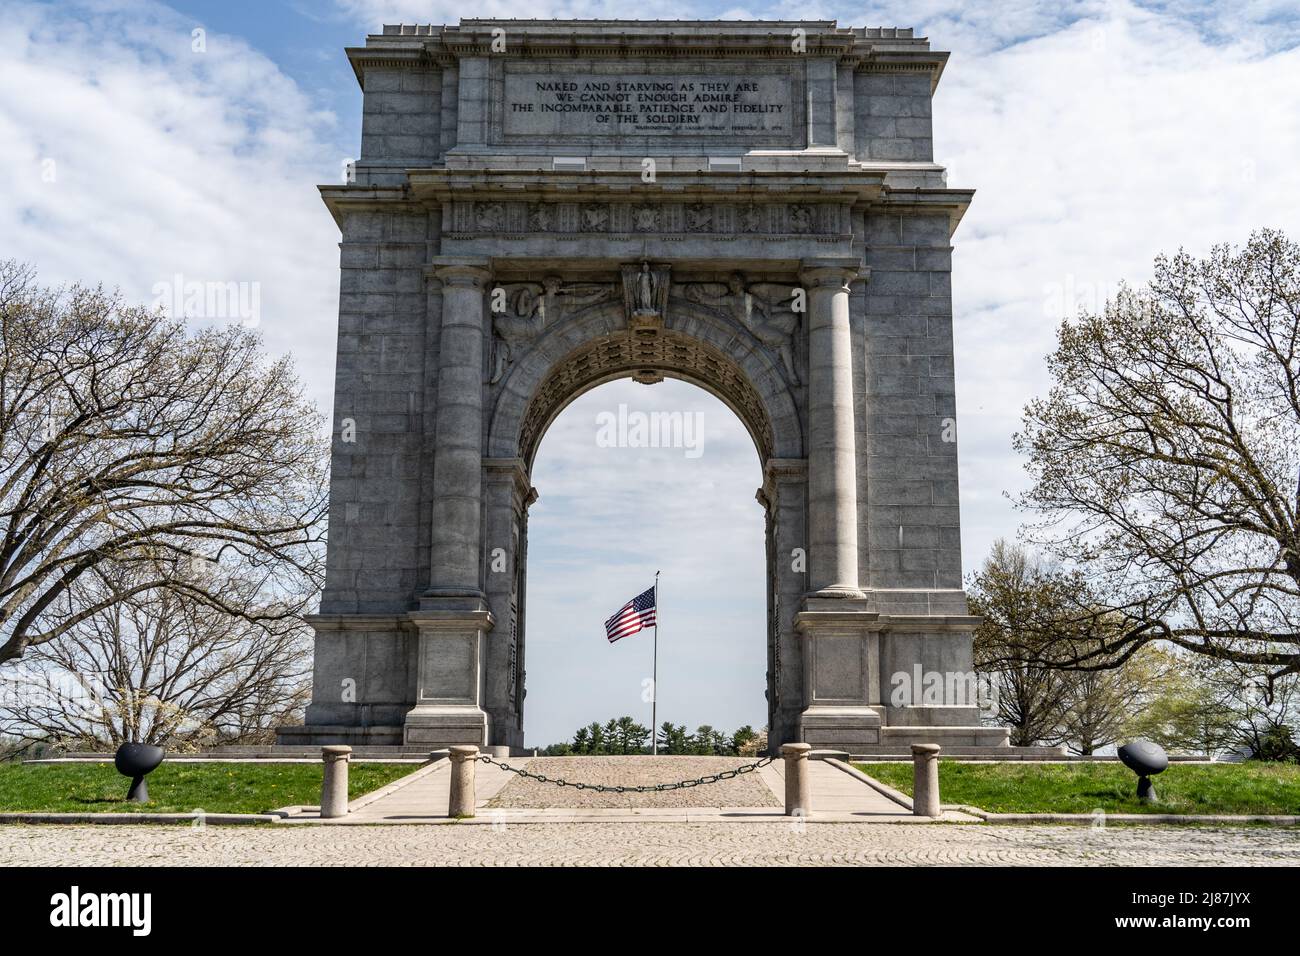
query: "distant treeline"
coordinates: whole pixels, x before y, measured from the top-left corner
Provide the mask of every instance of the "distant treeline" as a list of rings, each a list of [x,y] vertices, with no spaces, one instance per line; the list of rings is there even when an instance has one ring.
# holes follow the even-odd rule
[[[746,725],[729,734],[706,724],[700,726],[691,734],[684,726],[665,722],[660,726],[657,736],[659,753],[674,755],[751,756],[762,753],[767,747],[767,733]],[[651,753],[651,730],[627,715],[604,723],[594,722],[577,730],[571,742],[554,744],[541,751],[546,756],[585,755],[623,755]]]

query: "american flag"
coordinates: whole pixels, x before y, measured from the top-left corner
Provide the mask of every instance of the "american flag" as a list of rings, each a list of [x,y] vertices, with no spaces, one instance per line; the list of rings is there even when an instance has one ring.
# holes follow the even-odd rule
[[[608,641],[612,643],[623,637],[633,634],[656,623],[655,589],[653,587],[636,596],[605,622]]]

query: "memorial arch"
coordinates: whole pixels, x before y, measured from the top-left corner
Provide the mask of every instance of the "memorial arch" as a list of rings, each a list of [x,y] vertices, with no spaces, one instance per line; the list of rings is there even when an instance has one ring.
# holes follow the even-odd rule
[[[523,747],[527,519],[533,458],[543,432],[570,400],[605,381],[629,376],[650,385],[668,375],[703,386],[734,410],[751,433],[763,467],[769,599],[768,680],[770,739],[858,751],[922,738],[954,745],[1005,744],[1006,732],[981,727],[974,702],[919,696],[922,675],[969,672],[971,619],[961,590],[950,301],[950,237],[972,194],[949,188],[930,156],[929,99],[946,58],[906,31],[849,29],[827,22],[776,23],[462,20],[458,27],[391,27],[348,53],[365,93],[362,145],[354,182],[321,190],[343,236],[328,580],[318,616],[313,697],[304,727],[283,729],[282,741]]]

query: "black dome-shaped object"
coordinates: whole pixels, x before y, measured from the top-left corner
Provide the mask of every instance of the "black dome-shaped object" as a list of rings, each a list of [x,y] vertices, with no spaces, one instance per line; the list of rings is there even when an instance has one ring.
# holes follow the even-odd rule
[[[1137,791],[1138,800],[1143,803],[1150,803],[1158,798],[1149,777],[1167,770],[1169,762],[1166,753],[1159,745],[1144,739],[1138,739],[1117,748],[1117,756],[1123,764],[1139,776]]]
[[[1160,773],[1167,769],[1169,762],[1165,751],[1158,745],[1146,739],[1137,739],[1118,748],[1117,755],[1124,765],[1140,776],[1148,776]]]
[[[119,773],[132,778],[132,783],[126,799],[131,802],[148,802],[149,796],[145,776],[157,768],[164,759],[165,753],[161,747],[145,744],[128,742],[121,745],[115,755],[114,764]]]

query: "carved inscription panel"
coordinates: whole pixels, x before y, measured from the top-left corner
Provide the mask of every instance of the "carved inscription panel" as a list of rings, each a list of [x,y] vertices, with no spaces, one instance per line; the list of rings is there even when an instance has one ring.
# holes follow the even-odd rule
[[[685,141],[799,148],[805,141],[802,64],[776,62],[693,64],[688,68],[660,61],[634,61],[615,64],[526,60],[495,63],[492,142],[500,144],[626,140],[630,146],[663,137],[678,143]]]

